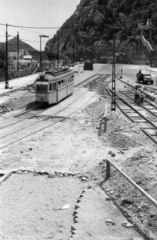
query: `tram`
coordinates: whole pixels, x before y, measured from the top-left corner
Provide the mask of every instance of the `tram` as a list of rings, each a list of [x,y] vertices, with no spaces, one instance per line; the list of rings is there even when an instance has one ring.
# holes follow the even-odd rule
[[[74,88],[74,71],[68,68],[64,68],[62,69],[55,69],[48,71],[44,72],[44,73],[39,75],[36,80],[35,82],[36,94],[36,102],[38,103],[47,104],[49,105],[58,103],[63,99],[73,94]]]

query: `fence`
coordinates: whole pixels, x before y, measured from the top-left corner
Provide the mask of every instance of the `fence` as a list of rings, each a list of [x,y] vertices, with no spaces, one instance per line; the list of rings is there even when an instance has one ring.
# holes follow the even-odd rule
[[[124,178],[128,180],[136,189],[140,191],[142,195],[146,197],[149,201],[150,202],[156,207],[157,207],[157,201],[153,198],[139,186],[129,177],[114,164],[110,161],[111,160],[106,159],[106,181],[109,177],[110,179],[111,174],[110,173],[111,165],[120,173],[122,174]]]

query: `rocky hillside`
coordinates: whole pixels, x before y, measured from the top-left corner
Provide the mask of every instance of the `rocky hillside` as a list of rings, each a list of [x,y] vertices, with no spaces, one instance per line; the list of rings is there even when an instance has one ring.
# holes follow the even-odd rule
[[[154,27],[153,31],[154,41],[157,42],[157,37],[155,36],[157,31],[157,0],[81,0],[74,13],[62,26],[57,32],[54,37],[47,42],[45,49],[49,57],[53,57],[53,54],[57,54],[59,50],[60,57],[75,59],[75,61],[80,61],[80,59],[97,59],[99,62],[101,58],[112,55],[113,33],[113,29],[116,34],[116,52],[124,52],[127,56],[128,60],[132,58],[132,51],[136,43],[134,39],[127,39],[131,36],[134,38],[138,33],[138,24],[143,23],[145,24],[148,18],[151,19],[152,23]]]

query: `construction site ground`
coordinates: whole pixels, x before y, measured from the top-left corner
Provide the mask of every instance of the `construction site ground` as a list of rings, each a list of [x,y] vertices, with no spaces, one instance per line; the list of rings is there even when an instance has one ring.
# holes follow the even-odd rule
[[[61,240],[74,239],[78,240],[82,239],[87,240],[128,240],[157,239],[157,210],[115,170],[111,168],[111,178],[105,182],[106,172],[106,164],[105,159],[109,159],[114,163],[154,198],[157,199],[157,159],[156,146],[143,134],[138,126],[130,122],[117,108],[115,112],[110,112],[110,99],[106,92],[103,97],[96,94],[93,100],[80,109],[68,119],[44,130],[22,141],[0,151],[0,171],[14,171],[0,186],[0,239],[13,240],[27,240],[50,239]],[[35,101],[35,94],[25,88],[23,90],[15,92],[1,98],[1,103],[7,111],[2,113],[0,118],[1,126],[7,121],[13,117],[15,113],[19,112],[27,107]],[[111,73],[111,66],[107,65],[95,65],[94,71],[75,73],[75,80],[78,82],[99,71],[102,73]],[[108,106],[108,113],[107,132],[99,134],[100,115],[104,112],[104,107],[107,102]],[[128,67],[130,72],[135,72],[134,68],[130,66],[125,66],[126,71],[123,77],[129,77],[126,72]],[[117,80],[117,91],[124,88],[124,84]],[[120,71],[121,65],[117,71]]]

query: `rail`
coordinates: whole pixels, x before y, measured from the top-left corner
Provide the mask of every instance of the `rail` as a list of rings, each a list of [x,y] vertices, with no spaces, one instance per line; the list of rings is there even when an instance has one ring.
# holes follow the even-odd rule
[[[119,173],[123,175],[123,177],[131,183],[136,189],[140,191],[142,195],[146,197],[149,201],[150,202],[156,207],[157,207],[157,201],[153,198],[145,191],[139,186],[134,182],[136,181],[134,181],[121,170],[114,164],[110,161],[111,160],[106,159],[106,180],[110,178],[111,175],[110,170],[110,165],[112,165]]]
[[[152,95],[149,93],[141,89],[141,90],[145,95],[146,98],[154,102],[156,99],[157,98],[153,95]],[[131,88],[131,90],[135,91],[133,90],[135,90],[135,86],[134,86],[131,84],[127,82],[125,82],[125,81],[120,79],[121,83],[122,82]]]
[[[41,106],[40,104],[37,105],[28,110],[24,111],[21,113],[14,116],[14,117],[18,117],[27,113]]]
[[[122,101],[127,105],[135,112],[144,119],[145,119],[147,123],[151,124],[156,131],[156,127],[157,128],[155,124],[148,119],[139,112],[132,106],[126,101],[124,99],[120,97],[116,94],[116,96],[117,96],[120,98],[118,99]],[[154,139],[153,135],[149,134],[149,132],[141,126],[140,125],[141,130],[156,144],[157,144],[157,143],[156,139]],[[116,104],[118,107],[123,113],[123,114],[133,122],[136,123],[136,121],[134,121],[132,117],[131,117],[121,108],[117,102],[116,103]],[[109,89],[107,91],[110,96],[111,96],[111,93],[109,93],[113,90]]]

